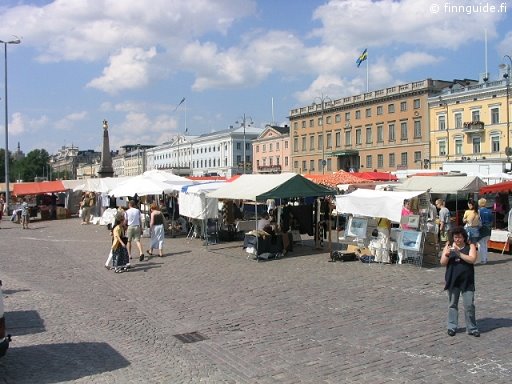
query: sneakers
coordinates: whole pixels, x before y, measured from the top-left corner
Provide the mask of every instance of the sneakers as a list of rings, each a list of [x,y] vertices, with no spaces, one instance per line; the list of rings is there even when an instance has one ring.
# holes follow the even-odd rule
[[[455,336],[456,335],[456,331],[452,329],[448,329],[447,332],[447,334],[451,337]]]
[[[144,254],[141,254],[139,258],[139,261],[143,261],[144,259]]]
[[[468,335],[476,337],[480,337],[480,332],[478,330],[474,330],[474,331],[468,333]]]

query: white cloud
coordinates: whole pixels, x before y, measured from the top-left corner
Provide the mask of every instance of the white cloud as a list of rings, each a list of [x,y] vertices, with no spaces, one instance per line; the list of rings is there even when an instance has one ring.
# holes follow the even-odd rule
[[[150,75],[149,66],[149,62],[156,54],[156,49],[153,47],[147,51],[137,48],[123,48],[119,54],[112,56],[109,61],[110,65],[103,70],[103,76],[92,80],[86,86],[96,88],[112,94],[114,94],[121,90],[139,88],[148,84]]]
[[[421,66],[426,66],[440,62],[442,59],[429,54],[424,52],[406,52],[398,56],[394,61],[392,67],[400,72],[405,72],[413,68]]]
[[[60,130],[67,130],[71,129],[75,127],[75,123],[84,120],[87,116],[88,115],[87,111],[81,111],[79,112],[75,112],[67,115],[61,119],[56,121],[54,124],[55,128],[59,129]]]

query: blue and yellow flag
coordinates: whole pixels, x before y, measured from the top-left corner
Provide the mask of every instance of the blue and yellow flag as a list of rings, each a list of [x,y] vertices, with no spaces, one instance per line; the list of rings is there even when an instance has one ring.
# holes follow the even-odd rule
[[[368,56],[367,49],[365,49],[356,61],[357,67],[359,67],[360,66],[362,62],[366,60]]]

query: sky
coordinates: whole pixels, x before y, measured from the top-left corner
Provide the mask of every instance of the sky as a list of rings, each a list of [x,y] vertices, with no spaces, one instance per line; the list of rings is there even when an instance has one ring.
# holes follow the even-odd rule
[[[512,1],[372,0],[75,0],[1,0],[0,5],[0,40],[9,41],[20,37],[21,44],[7,44],[9,150],[15,150],[18,144],[25,153],[44,147],[51,155],[63,146],[75,145],[82,150],[101,150],[103,119],[109,122],[110,147],[114,150],[125,144],[159,145],[181,134],[198,135],[240,126],[244,116],[246,122],[262,128],[267,124],[286,124],[291,109],[311,104],[323,97],[337,99],[366,92],[368,74],[369,91],[428,78],[446,80],[469,78],[476,79],[487,69],[492,80],[498,78],[498,65],[508,61],[503,55],[512,56]],[[0,126],[4,127],[5,114],[4,60],[0,60]],[[357,67],[356,61],[365,48],[369,59]],[[5,140],[0,139],[0,147],[5,148]]]

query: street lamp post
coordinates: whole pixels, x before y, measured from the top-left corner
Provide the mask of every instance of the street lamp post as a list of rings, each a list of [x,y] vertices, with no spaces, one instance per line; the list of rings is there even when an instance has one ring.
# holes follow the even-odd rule
[[[322,149],[322,163],[321,161],[322,167],[322,174],[325,174],[325,167],[326,163],[325,156],[325,123],[324,118],[325,102],[327,101],[331,103],[332,103],[332,99],[331,99],[327,96],[322,94],[322,96],[320,97],[316,97],[314,100],[314,104],[316,104],[318,100],[319,101],[321,105],[321,111],[322,133],[322,143],[321,141]]]
[[[241,124],[243,127],[243,162],[242,160],[243,168],[243,174],[247,173],[246,172],[246,127],[247,121],[249,121],[249,125],[253,124],[252,118],[245,115],[247,114],[244,113],[241,121],[236,121],[237,124]]]
[[[506,58],[511,64],[502,64],[507,67],[507,72],[502,75],[506,81],[506,103],[507,125],[507,131],[506,133],[507,145],[505,149],[505,153],[507,157],[507,162],[510,162],[510,157],[512,154],[512,148],[510,148],[510,119],[509,106],[510,100],[509,96],[510,84],[510,73],[512,65],[512,58],[508,55],[504,55],[504,59]]]
[[[20,44],[21,40],[17,37],[16,39],[7,41],[0,40],[0,43],[4,44],[4,66],[5,74],[4,87],[5,95],[4,93],[5,111],[5,154],[4,152],[5,160],[5,166],[4,164],[5,172],[5,185],[6,191],[5,193],[6,199],[5,203],[7,207],[7,214],[9,214],[10,193],[9,190],[9,165],[8,126],[8,97],[7,74],[7,44]]]

